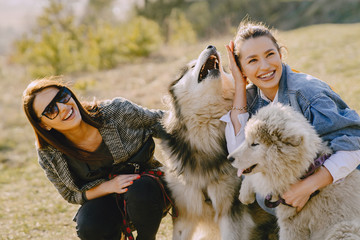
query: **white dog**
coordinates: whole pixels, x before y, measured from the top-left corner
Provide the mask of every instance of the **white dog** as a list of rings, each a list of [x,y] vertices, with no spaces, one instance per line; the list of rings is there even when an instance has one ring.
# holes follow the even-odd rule
[[[173,240],[191,240],[199,223],[207,227],[206,233],[211,232],[212,237],[208,235],[203,239],[221,239],[225,240],[270,239],[269,234],[277,231],[276,219],[264,211],[256,204],[247,207],[239,202],[238,195],[241,181],[236,175],[236,170],[227,159],[227,155],[224,130],[226,124],[219,119],[232,107],[233,85],[230,80],[230,76],[225,77],[225,73],[221,74],[221,59],[215,47],[209,45],[200,55],[197,60],[191,62],[184,68],[180,77],[171,84],[169,90],[169,109],[163,123],[168,135],[162,141],[162,148],[166,154],[166,181],[179,214],[174,220]]]
[[[236,149],[228,158],[238,170],[238,175],[244,174],[245,178],[242,184],[239,197],[241,202],[248,204],[254,201],[254,192],[266,196],[273,196],[272,201],[281,202],[281,196],[293,184],[300,180],[304,176],[311,165],[319,155],[323,156],[330,153],[330,151],[304,116],[290,107],[279,104],[274,104],[260,109],[248,122],[245,128],[245,142]],[[313,196],[299,213],[292,207],[281,203],[276,209],[280,231],[280,240],[333,239],[360,239],[360,172],[355,170],[343,180],[329,185],[321,190],[317,195]]]

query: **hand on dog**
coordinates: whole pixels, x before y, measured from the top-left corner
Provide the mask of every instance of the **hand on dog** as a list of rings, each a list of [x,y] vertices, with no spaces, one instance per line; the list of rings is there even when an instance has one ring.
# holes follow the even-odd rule
[[[305,205],[309,199],[313,191],[312,192],[313,187],[312,186],[310,190],[309,187],[304,181],[300,181],[296,183],[292,185],[291,185],[289,190],[283,194],[282,198],[284,199],[286,203],[294,207],[295,207],[297,212],[300,212]]]
[[[329,171],[324,167],[320,167],[320,169],[310,176],[290,186],[289,190],[283,194],[282,198],[284,199],[286,203],[296,208],[296,212],[300,212],[305,205],[309,199],[311,194],[317,190],[327,186],[333,182],[333,179]]]

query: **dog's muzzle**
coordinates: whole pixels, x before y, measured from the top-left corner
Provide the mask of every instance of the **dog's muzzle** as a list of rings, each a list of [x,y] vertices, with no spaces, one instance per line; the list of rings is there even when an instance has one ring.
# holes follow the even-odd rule
[[[227,159],[232,163],[235,161],[235,158],[231,156],[230,155]]]

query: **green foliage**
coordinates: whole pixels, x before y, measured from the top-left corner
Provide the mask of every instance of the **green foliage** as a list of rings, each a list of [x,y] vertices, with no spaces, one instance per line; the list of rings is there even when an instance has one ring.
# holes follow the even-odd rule
[[[159,25],[154,21],[145,18],[140,16],[133,19],[127,24],[123,26],[120,30],[122,33],[123,37],[120,50],[121,50],[121,55],[129,59],[133,59],[135,57],[147,56],[153,51],[157,50],[160,45],[163,41]]]
[[[137,7],[137,14],[145,16],[157,22],[164,31],[164,36],[169,36],[168,29],[168,20],[174,7],[186,13],[186,18],[193,24],[193,28],[199,37],[206,38],[210,36],[227,33],[237,26],[241,20],[247,17],[256,21],[262,21],[271,26],[281,29],[291,29],[312,24],[327,23],[347,23],[360,22],[360,1],[356,0],[289,0],[210,0],[184,1],[186,0],[145,0],[143,7]]]
[[[59,75],[67,73],[82,71],[94,71],[113,68],[122,62],[132,60],[139,57],[145,57],[158,48],[162,42],[161,32],[158,23],[143,17],[136,17],[127,23],[118,26],[108,22],[98,21],[91,25],[76,25],[74,16],[70,10],[65,8],[59,1],[51,0],[49,6],[38,19],[38,24],[36,29],[30,34],[16,41],[15,46],[16,51],[11,58],[16,62],[26,65],[33,77],[41,77],[49,75]]]
[[[114,21],[114,15],[112,12],[112,7],[115,1],[116,0],[88,0],[85,9],[86,15],[85,13],[83,17],[81,20],[83,24],[91,24],[96,23],[97,19],[101,19],[110,22]]]
[[[193,25],[194,30],[200,35],[198,36],[202,36],[206,35],[206,28],[207,30],[209,24],[212,19],[212,14],[210,10],[210,6],[208,2],[209,1],[200,1],[194,3],[190,5],[188,10],[186,11],[186,15],[189,20]]]
[[[171,14],[168,19],[168,42],[172,45],[179,45],[189,43],[195,43],[197,39],[196,38],[196,33],[193,28],[191,23],[187,19],[185,15],[181,10],[177,9],[173,9],[172,13]]]

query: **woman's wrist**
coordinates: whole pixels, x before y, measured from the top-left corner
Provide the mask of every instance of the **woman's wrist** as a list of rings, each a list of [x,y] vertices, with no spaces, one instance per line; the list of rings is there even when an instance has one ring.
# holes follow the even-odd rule
[[[247,85],[245,81],[235,81],[235,91],[241,91],[246,90],[246,87]]]
[[[303,180],[307,185],[310,190],[310,194],[327,186],[332,183],[332,177],[330,173],[324,166],[320,167],[318,171],[317,171],[312,175],[308,177]]]
[[[247,112],[248,109],[246,105],[240,106],[235,106],[237,105],[233,106],[231,110],[233,111],[246,112]]]

